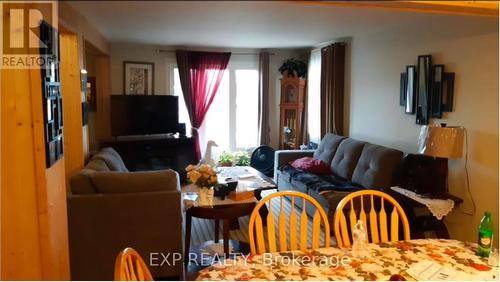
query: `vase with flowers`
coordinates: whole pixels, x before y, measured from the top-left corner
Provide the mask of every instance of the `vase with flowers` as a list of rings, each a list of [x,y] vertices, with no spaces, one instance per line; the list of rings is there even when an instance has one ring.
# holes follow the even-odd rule
[[[214,193],[213,186],[218,183],[217,177],[217,173],[214,168],[207,164],[202,164],[197,166],[193,165],[189,165],[186,167],[187,175],[189,181],[198,187],[198,206],[212,206]]]

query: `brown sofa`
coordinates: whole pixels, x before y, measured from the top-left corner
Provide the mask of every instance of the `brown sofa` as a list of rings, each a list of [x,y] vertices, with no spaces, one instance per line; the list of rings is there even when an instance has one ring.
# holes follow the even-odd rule
[[[328,213],[329,218],[332,219],[336,208],[341,199],[352,192],[364,189],[371,189],[384,190],[390,188],[395,183],[403,155],[401,151],[333,134],[326,134],[320,143],[317,150],[284,150],[275,152],[275,180],[280,190],[294,190],[309,194],[321,204]],[[317,175],[293,168],[288,163],[303,156],[312,156],[330,165],[331,175]]]
[[[119,155],[112,148],[105,148],[93,157],[84,169],[70,179],[71,192],[68,196],[68,214],[71,280],[113,280],[114,261],[118,253],[126,247],[132,247],[138,251],[148,265],[154,277],[182,277],[182,260],[173,265],[153,266],[149,265],[151,253],[176,253],[183,254],[182,218],[181,195],[178,174],[172,170],[140,172],[128,172]],[[156,263],[160,263],[162,258],[160,254],[153,254]]]

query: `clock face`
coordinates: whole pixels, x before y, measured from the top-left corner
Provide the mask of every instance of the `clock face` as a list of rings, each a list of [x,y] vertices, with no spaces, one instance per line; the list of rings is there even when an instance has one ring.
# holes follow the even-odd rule
[[[287,103],[297,103],[298,99],[298,93],[296,88],[292,86],[288,86],[286,90],[286,94],[285,99]]]

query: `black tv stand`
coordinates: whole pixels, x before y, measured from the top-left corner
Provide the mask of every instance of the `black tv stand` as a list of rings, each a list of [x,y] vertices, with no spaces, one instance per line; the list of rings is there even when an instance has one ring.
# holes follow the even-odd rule
[[[145,171],[167,169],[172,169],[178,172],[183,182],[186,177],[185,166],[195,163],[195,145],[194,138],[190,137],[184,137],[164,135],[148,135],[144,136],[121,136],[99,141],[99,148],[111,147],[117,151],[122,158],[127,168],[131,171]]]

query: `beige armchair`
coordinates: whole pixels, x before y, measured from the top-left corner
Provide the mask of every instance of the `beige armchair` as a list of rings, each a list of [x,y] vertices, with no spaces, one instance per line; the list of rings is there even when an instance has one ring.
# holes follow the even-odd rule
[[[91,159],[85,169],[71,179],[71,192],[68,198],[68,216],[71,276],[71,280],[112,280],[114,263],[116,257],[120,251],[127,247],[132,247],[139,252],[150,269],[153,276],[157,278],[182,278],[183,263],[180,257],[183,252],[182,219],[182,202],[178,174],[172,170],[141,172],[128,172],[124,165],[122,171],[112,170],[111,162],[122,162],[118,154],[110,149],[105,149]],[[163,260],[168,255],[168,260]]]

